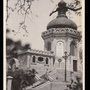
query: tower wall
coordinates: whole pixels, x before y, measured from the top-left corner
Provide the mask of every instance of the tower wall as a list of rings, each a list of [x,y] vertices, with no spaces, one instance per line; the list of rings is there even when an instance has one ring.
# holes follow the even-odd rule
[[[61,57],[64,56],[64,52],[66,51],[69,56],[68,55],[67,64],[67,70],[70,71],[75,71],[73,70],[74,66],[74,62],[76,62],[78,65],[78,46],[80,34],[79,32],[73,29],[69,28],[50,28],[52,29],[47,29],[49,30],[42,33],[42,38],[44,39],[44,43],[45,47],[44,49],[47,51],[49,50],[47,49],[48,47],[47,43],[50,42],[51,44],[51,49],[49,51],[53,52],[55,56],[55,61],[54,66],[55,68],[59,68],[64,70],[65,66],[65,60]],[[56,54],[57,51],[56,50],[57,44],[58,42],[62,42],[63,44],[63,55],[59,57],[58,58]],[[71,55],[72,53],[71,54],[72,49],[71,51],[71,45],[70,47],[71,43],[73,43],[74,48],[75,46],[74,51],[75,55]],[[62,60],[60,64],[60,68],[59,65],[58,59],[61,58]]]

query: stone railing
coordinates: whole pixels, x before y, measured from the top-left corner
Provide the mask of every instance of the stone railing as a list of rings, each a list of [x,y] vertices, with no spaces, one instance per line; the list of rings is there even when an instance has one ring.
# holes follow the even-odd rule
[[[49,51],[45,51],[33,49],[28,49],[27,51],[21,52],[21,51],[17,53],[19,54],[23,54],[27,53],[34,54],[43,55],[54,56],[54,54],[53,53]]]
[[[33,86],[25,88],[27,89],[25,90],[50,90],[50,82],[48,80],[47,82],[40,84],[39,84],[36,86],[33,85]]]

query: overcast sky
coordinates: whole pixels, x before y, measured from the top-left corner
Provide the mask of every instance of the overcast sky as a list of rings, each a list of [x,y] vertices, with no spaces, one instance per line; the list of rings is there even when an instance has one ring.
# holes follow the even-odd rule
[[[10,32],[8,35],[8,37],[9,37],[15,40],[21,40],[23,44],[28,43],[26,42],[30,43],[32,49],[36,49],[43,50],[44,48],[44,43],[42,38],[41,37],[41,33],[45,31],[46,31],[47,24],[53,19],[56,17],[57,13],[56,13],[51,16],[48,15],[52,12],[52,11],[56,9],[56,6],[60,0],[52,0],[55,2],[53,3],[49,0],[37,0],[39,1],[34,1],[31,8],[32,8],[32,14],[29,14],[26,19],[26,23],[28,32],[27,34],[24,30],[20,30],[17,34],[15,33],[16,32],[17,32],[19,28],[18,25],[19,27],[19,22],[23,20],[23,16],[17,14],[17,12],[15,12],[11,14],[9,19],[8,20],[8,26],[7,26],[10,30],[14,30],[16,31],[15,32]],[[73,13],[69,16],[67,16],[77,24],[77,26],[83,25],[82,24],[81,17],[76,15],[74,14],[76,13],[71,12]],[[67,2],[68,2],[68,3],[72,1],[73,0],[63,0]],[[13,6],[13,4],[14,2],[9,3]],[[83,29],[79,28],[77,29],[81,30]]]

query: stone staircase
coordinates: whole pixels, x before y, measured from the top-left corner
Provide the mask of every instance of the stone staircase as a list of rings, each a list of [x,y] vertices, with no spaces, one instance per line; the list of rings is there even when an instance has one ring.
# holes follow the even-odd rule
[[[66,90],[66,82],[60,82],[56,81],[58,82],[52,82],[51,85],[52,86],[51,90]]]
[[[64,70],[56,69],[58,70],[54,70],[47,75],[53,79],[53,81],[58,81],[63,82],[65,77],[65,73]],[[67,81],[70,81],[70,73],[71,72],[67,71]]]
[[[25,90],[65,90],[66,86],[65,88],[66,84],[66,82],[64,82],[64,75],[63,71],[59,70],[61,71],[57,70],[54,70],[49,73],[48,74],[47,78],[49,79],[47,80],[43,80],[42,76],[41,78],[37,76],[38,77],[38,81],[36,83],[35,82],[33,86],[27,87],[27,89]],[[44,75],[43,74],[43,76],[44,76]]]
[[[66,84],[70,83],[70,78],[71,80],[70,73],[71,72],[67,71],[67,82],[64,81],[64,77],[65,79],[64,74],[64,70],[56,69],[58,70],[54,70],[49,73],[48,74],[48,80],[44,80],[39,77],[37,82],[32,86],[27,88],[26,90],[66,90]],[[74,75],[73,76],[74,78]]]
[[[32,87],[27,87],[26,90],[66,90],[66,82],[52,82],[48,81],[35,87],[31,86]]]

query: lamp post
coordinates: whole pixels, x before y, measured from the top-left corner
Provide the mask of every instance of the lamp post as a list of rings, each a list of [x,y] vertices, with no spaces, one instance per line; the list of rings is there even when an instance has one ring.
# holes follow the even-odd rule
[[[67,80],[67,59],[69,55],[68,56],[66,51],[63,53],[66,54],[62,57],[65,59],[65,83]]]

